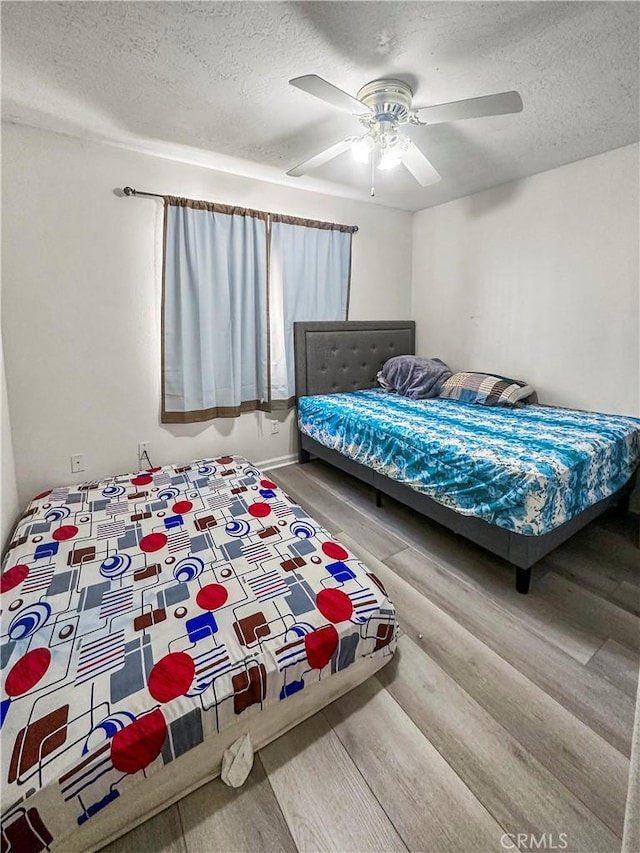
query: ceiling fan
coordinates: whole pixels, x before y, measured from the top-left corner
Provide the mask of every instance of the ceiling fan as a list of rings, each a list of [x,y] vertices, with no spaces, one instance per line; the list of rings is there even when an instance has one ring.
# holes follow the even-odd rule
[[[401,80],[384,78],[368,83],[359,90],[355,98],[319,76],[311,74],[289,80],[291,85],[355,116],[365,130],[364,134],[345,138],[288,171],[287,175],[299,177],[349,150],[359,162],[371,164],[371,196],[375,195],[374,180],[376,164],[381,171],[393,168],[402,163],[423,187],[441,180],[440,175],[411,138],[413,128],[459,120],[520,112],[523,108],[522,100],[517,90],[425,107],[413,107],[412,102],[413,94],[409,85]]]

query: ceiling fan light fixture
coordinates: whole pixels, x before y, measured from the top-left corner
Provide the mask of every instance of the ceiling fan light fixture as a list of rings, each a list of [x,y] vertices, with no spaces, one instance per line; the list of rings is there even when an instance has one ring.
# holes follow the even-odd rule
[[[394,168],[400,165],[410,146],[410,140],[402,134],[397,133],[385,140],[381,152],[380,160],[378,166],[379,170],[386,171]]]
[[[400,165],[402,161],[393,151],[385,150],[381,153],[380,161],[377,168],[381,171],[388,171]]]
[[[368,134],[365,135],[356,139],[352,145],[352,153],[357,162],[363,164],[368,164],[370,156],[375,146],[374,139]]]

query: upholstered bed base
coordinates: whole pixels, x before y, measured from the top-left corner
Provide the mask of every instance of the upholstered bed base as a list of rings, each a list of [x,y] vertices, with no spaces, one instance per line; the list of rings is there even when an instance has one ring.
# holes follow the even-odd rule
[[[505,559],[516,567],[516,589],[525,595],[528,591],[532,566],[612,506],[626,506],[636,480],[637,472],[621,490],[587,509],[569,521],[542,536],[524,536],[490,524],[478,518],[463,516],[420,493],[346,457],[299,432],[299,462],[307,462],[313,455],[373,486],[380,506],[382,493],[387,495]],[[384,362],[394,355],[415,353],[415,323],[411,321],[386,322],[364,321],[296,323],[294,327],[296,368],[296,397],[322,394],[341,393],[376,387],[376,377]]]

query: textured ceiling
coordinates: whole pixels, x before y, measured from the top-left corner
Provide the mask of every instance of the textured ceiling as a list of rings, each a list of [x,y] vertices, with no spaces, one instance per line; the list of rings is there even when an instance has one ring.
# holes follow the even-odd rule
[[[397,76],[412,84],[415,104],[426,105],[512,89],[520,91],[525,104],[523,113],[426,127],[417,141],[442,176],[441,183],[422,189],[402,167],[379,175],[376,202],[409,210],[420,209],[636,141],[639,128],[639,4],[634,2],[326,2],[160,2],[1,2],[3,119],[112,142],[278,182],[353,197],[368,198],[368,169],[345,154],[303,179],[285,178],[284,172],[322,148],[359,130],[356,120],[287,85],[291,77],[315,72],[353,94],[365,83],[380,76]]]

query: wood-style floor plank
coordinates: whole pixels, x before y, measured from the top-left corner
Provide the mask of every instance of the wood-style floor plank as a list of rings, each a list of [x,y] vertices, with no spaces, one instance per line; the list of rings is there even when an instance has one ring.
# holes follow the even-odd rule
[[[596,552],[592,549],[586,556],[583,548],[571,540],[542,559],[534,568],[534,578],[538,577],[543,573],[550,570],[605,598],[614,593],[621,582],[616,573],[608,570],[607,566],[602,566],[602,559],[596,559]]]
[[[339,502],[345,502],[357,508],[366,515],[376,519],[379,514],[376,505],[376,493],[372,486],[345,474],[322,460],[313,460],[312,462],[298,467],[299,471],[311,481],[321,485],[330,491]]]
[[[156,853],[187,853],[177,804],[176,804],[158,814],[102,849],[100,853]]]
[[[557,838],[562,831],[567,834],[567,850],[582,853],[613,853],[620,849],[620,839],[525,749],[406,635],[399,642],[398,650],[392,664],[382,669],[376,676],[501,826],[509,833],[539,833],[542,827]]]
[[[549,601],[552,605],[572,615],[573,622],[580,623],[585,629],[589,627],[595,633],[604,639],[611,638],[631,650],[640,651],[640,618],[587,590],[572,581],[553,572],[549,572],[536,583],[536,594]]]
[[[209,853],[213,850],[240,853],[269,853],[279,851],[294,853],[297,849],[265,773],[260,759],[257,755],[253,768],[247,780],[240,789],[229,788],[218,778],[196,790],[178,804],[183,826],[187,853]]]
[[[610,515],[602,517],[592,524],[584,528],[577,537],[573,537],[567,544],[571,550],[600,568],[600,571],[619,582],[626,581],[636,585],[640,585],[640,552],[638,545],[637,520],[634,524],[633,516],[622,517]]]
[[[628,759],[601,737],[425,597],[416,593],[414,588],[343,532],[337,537],[364,562],[384,585],[400,616],[405,633],[429,653],[430,657],[520,743],[616,834],[622,835],[627,789]]]
[[[640,586],[623,581],[610,593],[609,598],[617,604],[637,616],[640,616]]]
[[[542,572],[536,571],[530,594],[526,598],[515,591],[513,567],[470,542],[400,506],[386,498],[383,510],[369,509],[371,516],[379,521],[380,527],[399,538],[475,587],[479,594],[490,597],[493,603],[502,606],[532,632],[552,643],[581,663],[586,664],[608,636],[590,628],[588,622],[572,619],[571,611],[557,607],[554,602],[538,595],[537,588]],[[352,478],[338,477],[323,463],[313,462],[302,467],[310,483],[317,479],[337,497],[365,506],[367,492],[374,494],[366,485],[357,490],[352,483]],[[384,560],[386,555],[379,553],[369,544],[368,549]],[[359,537],[345,524],[342,529],[347,529],[355,539]]]
[[[637,652],[633,652],[612,639],[608,639],[589,662],[587,667],[613,683],[632,698],[636,698],[639,676],[640,656]]]
[[[407,549],[388,558],[384,561],[418,591],[442,609],[541,688],[626,755],[630,754],[631,735],[634,717],[634,704],[632,699],[605,679],[580,664],[552,644],[532,633],[516,618],[484,596],[478,594],[475,589],[413,549]]]
[[[348,505],[338,503],[327,490],[307,478],[297,465],[275,469],[272,475],[274,480],[292,497],[305,508],[313,507],[314,518],[323,523],[332,533],[347,527],[357,539],[368,542],[374,551],[384,557],[388,556],[405,547],[404,543],[396,536],[380,529],[378,525],[356,509]]]
[[[374,678],[369,680],[326,708],[324,713],[369,786],[409,849],[457,853],[462,850],[493,851],[504,830],[491,816],[388,692]]]
[[[347,851],[405,851],[406,847],[380,804],[323,715],[317,714],[263,749],[260,754],[272,787],[298,849],[302,853],[321,851],[340,853]]]

